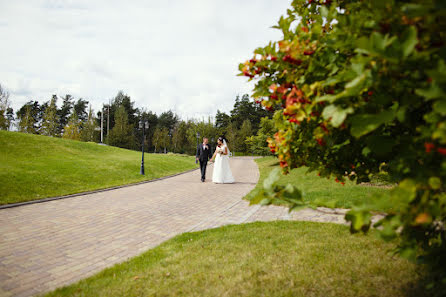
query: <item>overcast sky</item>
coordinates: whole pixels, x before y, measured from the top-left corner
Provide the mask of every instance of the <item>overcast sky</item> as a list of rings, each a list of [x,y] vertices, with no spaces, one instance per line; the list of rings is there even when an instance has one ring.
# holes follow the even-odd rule
[[[37,100],[41,103],[50,99],[53,93],[61,96],[68,94],[88,100],[96,111],[121,89],[139,106],[158,113],[172,109],[184,119],[193,117],[198,118],[209,115],[215,115],[216,110],[228,111],[233,107],[235,95],[249,92],[252,88],[245,77],[236,77],[238,64],[252,57],[255,48],[266,45],[270,40],[279,40],[282,36],[279,30],[271,28],[286,11],[290,4],[291,0],[159,0],[130,0],[126,1],[104,0],[0,0],[0,84],[10,92],[12,104],[15,111],[28,100]]]

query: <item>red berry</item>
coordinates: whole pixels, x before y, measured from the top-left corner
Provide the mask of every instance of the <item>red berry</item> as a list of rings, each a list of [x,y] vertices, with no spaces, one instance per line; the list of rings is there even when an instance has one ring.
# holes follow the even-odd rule
[[[279,99],[277,98],[279,97],[275,94],[271,94],[270,97],[270,99],[275,100]]]
[[[271,56],[271,61],[277,61],[277,57],[273,56]]]
[[[430,153],[435,147],[436,146],[432,143],[430,143],[426,142],[424,145],[426,153]]]
[[[313,50],[306,50],[305,52],[304,50],[304,55],[310,55],[314,54],[315,51]]]
[[[446,155],[446,148],[437,148],[437,152],[441,154],[442,155]]]
[[[308,33],[309,31],[310,30],[306,27],[302,27],[302,29],[301,27],[302,31]]]
[[[327,89],[327,94],[334,94],[334,90],[332,89],[328,90]]]
[[[252,59],[248,62],[255,64],[257,63],[257,60],[256,59]]]
[[[372,91],[368,91],[368,96],[372,96],[374,92]]]
[[[285,161],[280,161],[280,166],[283,168],[288,166],[288,163]]]
[[[325,146],[325,141],[321,138],[317,138],[316,140],[320,146]]]

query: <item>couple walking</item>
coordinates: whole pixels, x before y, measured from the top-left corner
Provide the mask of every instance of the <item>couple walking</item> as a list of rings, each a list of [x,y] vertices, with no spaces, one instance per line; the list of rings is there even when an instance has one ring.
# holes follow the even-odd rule
[[[234,183],[234,179],[230,168],[229,161],[229,156],[230,152],[228,148],[225,140],[220,136],[217,141],[217,146],[215,151],[212,157],[210,157],[212,153],[210,148],[208,144],[208,139],[203,137],[203,144],[198,145],[197,149],[196,158],[200,163],[201,175],[201,181],[205,183],[206,173],[206,168],[208,160],[212,162],[215,160],[213,171],[213,175],[212,180],[215,183]]]

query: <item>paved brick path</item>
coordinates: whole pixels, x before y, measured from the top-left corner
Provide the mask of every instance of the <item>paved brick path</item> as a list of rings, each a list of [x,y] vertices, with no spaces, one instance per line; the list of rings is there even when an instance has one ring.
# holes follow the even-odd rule
[[[246,222],[285,219],[324,221],[343,223],[343,213],[324,213],[320,211],[306,210],[289,214],[286,208],[249,206],[246,201],[241,200],[255,185],[259,176],[258,168],[252,158],[231,158],[231,166],[237,183],[221,185],[209,182],[201,183],[198,170],[192,172],[155,182],[77,197],[0,210],[0,296],[30,296],[51,290],[89,276],[107,267],[137,255],[180,233],[205,229],[228,224],[236,224]],[[211,180],[212,166],[208,170],[208,180]]]

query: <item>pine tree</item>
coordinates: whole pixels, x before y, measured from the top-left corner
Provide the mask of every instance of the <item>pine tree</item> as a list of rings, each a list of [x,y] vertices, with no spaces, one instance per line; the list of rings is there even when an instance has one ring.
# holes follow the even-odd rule
[[[60,134],[58,134],[58,128],[57,107],[56,105],[57,101],[57,96],[55,95],[54,94],[48,106],[45,110],[43,117],[41,132],[42,135],[53,136],[60,136]]]

